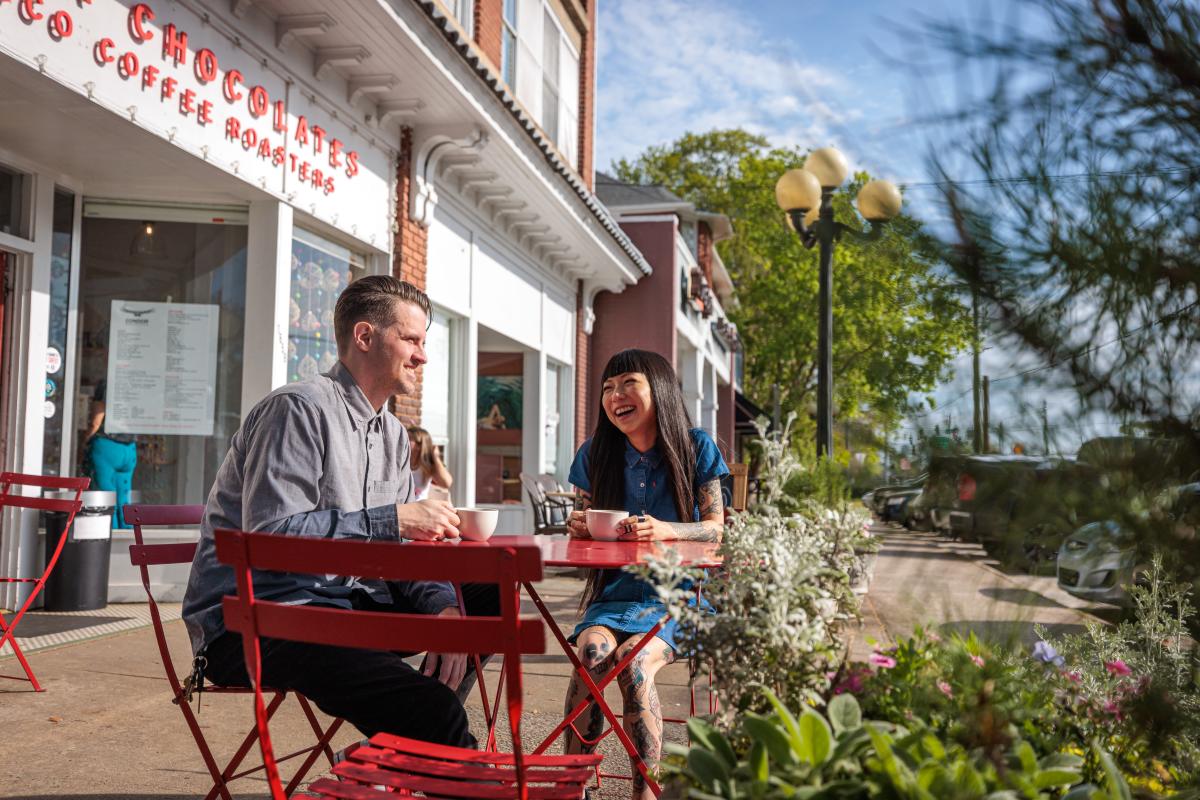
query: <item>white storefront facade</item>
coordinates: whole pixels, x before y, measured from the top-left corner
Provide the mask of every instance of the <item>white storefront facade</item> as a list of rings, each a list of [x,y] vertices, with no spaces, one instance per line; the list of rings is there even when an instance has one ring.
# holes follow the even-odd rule
[[[315,0],[156,0],[0,2],[0,266],[4,273],[2,454],[6,471],[79,475],[91,397],[107,385],[107,430],[134,436],[139,456],[132,487],[144,503],[201,503],[243,415],[274,387],[329,369],[336,357],[332,328],[333,302],[349,280],[394,269],[397,232],[412,218],[429,226],[429,290],[440,311],[430,334],[431,356],[446,354],[426,374],[428,425],[439,427],[464,488],[474,484],[477,353],[514,351],[520,356],[528,401],[521,453],[530,466],[545,466],[546,387],[571,385],[577,284],[597,280],[619,289],[634,271],[630,258],[509,112],[449,41],[429,3],[365,0],[333,5]],[[32,575],[41,553],[36,514],[9,513],[1,522],[0,575]],[[128,533],[114,533],[110,601],[135,600],[140,594],[127,560]],[[397,169],[410,165],[417,190],[408,204],[397,203]],[[532,249],[512,226],[535,219],[542,239]],[[168,316],[152,336],[130,337],[134,322]],[[483,158],[488,174],[448,181],[446,176]],[[529,198],[522,207],[490,206],[516,190]],[[159,575],[166,597],[178,591],[183,575]],[[17,595],[6,588],[0,606],[13,607]],[[443,422],[437,423],[435,396],[444,399]],[[161,534],[186,540],[194,531]]]

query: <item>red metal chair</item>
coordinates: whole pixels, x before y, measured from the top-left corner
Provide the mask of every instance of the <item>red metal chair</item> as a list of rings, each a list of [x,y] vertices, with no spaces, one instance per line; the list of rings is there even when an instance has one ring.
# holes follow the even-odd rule
[[[66,531],[82,505],[82,494],[90,484],[90,478],[45,476],[6,472],[0,474],[0,508],[19,508],[68,514]],[[0,577],[0,583],[32,583],[33,588],[11,621],[6,623],[0,615],[0,648],[9,642],[27,677],[1,675],[0,677],[17,680],[28,680],[36,692],[44,691],[26,660],[15,638],[15,628],[40,593],[59,558],[68,537],[64,532],[39,577],[34,578]],[[33,497],[9,493],[13,486],[30,486],[42,489],[73,490],[76,494],[74,500],[49,499],[39,496]]]
[[[150,566],[192,563],[197,543],[144,544],[142,526],[199,526],[204,510],[203,505],[125,505],[124,519],[133,526],[134,543],[130,548],[130,562],[139,569],[148,601],[151,618],[163,666],[172,691],[172,702],[179,707],[214,782],[206,800],[219,796],[226,800],[233,800],[227,784],[236,779],[265,770],[262,765],[239,771],[238,769],[258,738],[258,730],[252,728],[224,769],[219,767],[189,702],[189,689],[180,682],[171,654],[159,609],[151,589]],[[289,796],[305,777],[318,757],[323,753],[332,765],[335,759],[329,743],[344,721],[338,718],[327,729],[323,729],[308,700],[298,693],[293,693],[316,737],[316,744],[278,759],[282,761],[301,756],[306,756],[285,790]],[[207,694],[230,695],[254,693],[252,688],[209,686],[196,690]],[[267,712],[272,716],[288,695],[284,690],[265,689],[272,696]]]
[[[520,582],[542,579],[540,548],[531,546],[467,545],[338,541],[217,530],[217,558],[233,566],[238,580],[238,595],[224,598],[225,623],[253,645],[245,648],[247,670],[257,687],[261,678],[260,636],[348,647],[407,651],[501,653],[505,656],[505,689],[513,752],[506,754],[439,745],[378,733],[333,769],[334,778],[317,779],[307,790],[323,797],[356,800],[394,791],[460,798],[579,799],[601,756],[525,756],[521,746],[522,680],[520,654],[545,652],[544,623],[539,619],[518,617]],[[279,604],[254,598],[251,569],[304,573],[338,574],[390,580],[425,580],[498,583],[502,616],[450,618]],[[255,693],[255,715],[274,800],[283,798],[268,731],[269,715],[261,693]]]

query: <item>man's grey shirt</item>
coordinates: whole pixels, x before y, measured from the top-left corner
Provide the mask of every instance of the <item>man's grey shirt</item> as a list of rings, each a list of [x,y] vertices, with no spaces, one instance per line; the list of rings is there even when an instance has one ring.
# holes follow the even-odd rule
[[[339,362],[329,373],[275,390],[251,410],[235,435],[209,494],[183,605],[183,616],[195,653],[224,633],[222,597],[237,593],[234,572],[216,559],[213,531],[220,527],[287,535],[399,541],[399,529],[396,504],[410,502],[413,494],[408,434],[401,422],[385,409],[375,411],[347,369]],[[401,600],[421,613],[436,613],[457,603],[450,584],[427,582],[387,583],[350,577],[254,572],[255,597],[286,603],[317,603],[349,608],[351,593],[364,590],[380,603]]]

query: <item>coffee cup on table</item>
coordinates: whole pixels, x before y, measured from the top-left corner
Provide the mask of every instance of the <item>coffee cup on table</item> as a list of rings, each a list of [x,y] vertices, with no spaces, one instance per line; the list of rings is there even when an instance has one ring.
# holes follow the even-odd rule
[[[613,541],[618,539],[623,531],[619,523],[630,516],[626,511],[599,510],[589,509],[586,513],[586,522],[589,535],[594,539],[605,541]]]
[[[455,509],[460,521],[458,527],[462,539],[469,541],[483,542],[488,540],[494,533],[498,522],[498,509]]]

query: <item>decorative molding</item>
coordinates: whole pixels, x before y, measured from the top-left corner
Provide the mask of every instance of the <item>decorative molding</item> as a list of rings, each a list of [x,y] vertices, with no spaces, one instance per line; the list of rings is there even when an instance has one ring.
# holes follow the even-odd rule
[[[318,81],[323,80],[338,67],[351,67],[360,65],[372,55],[366,48],[359,46],[346,46],[344,47],[321,47],[316,50],[314,62],[314,76]]]
[[[407,98],[399,100],[392,100],[380,102],[377,106],[376,114],[379,124],[385,125],[394,119],[400,119],[415,115],[426,107],[424,101],[418,98]]]
[[[253,5],[253,0],[231,0],[230,6],[231,13],[237,18],[243,18]]]
[[[488,144],[488,135],[481,127],[472,126],[467,128],[418,130],[415,138],[419,138],[420,144],[414,144],[414,157],[412,163],[413,189],[410,193],[409,217],[423,228],[428,228],[432,221],[434,209],[438,201],[435,180],[440,160],[453,157],[456,164],[467,164],[459,156],[471,156],[471,164],[479,161],[478,153]]]
[[[312,36],[324,34],[337,24],[335,19],[326,13],[290,15],[277,17],[275,25],[277,49],[283,50],[294,40],[301,36]]]
[[[395,86],[398,80],[393,74],[374,74],[372,75],[356,75],[349,78],[347,82],[347,101],[352,106],[356,105],[359,100],[367,95],[388,92]]]

